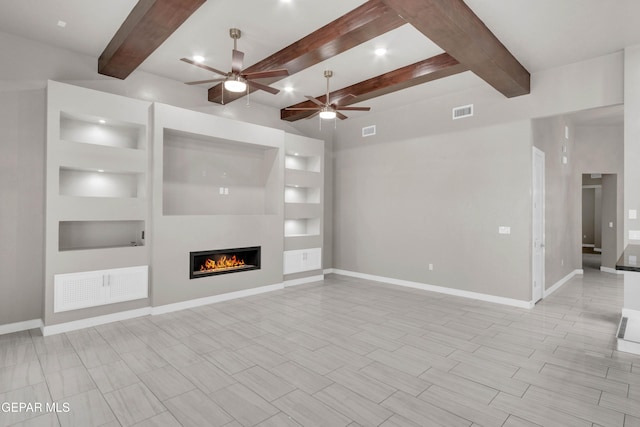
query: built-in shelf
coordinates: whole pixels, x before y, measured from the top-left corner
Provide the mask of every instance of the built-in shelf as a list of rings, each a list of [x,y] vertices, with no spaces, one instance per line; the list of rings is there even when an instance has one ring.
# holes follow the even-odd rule
[[[60,112],[60,140],[71,142],[99,145],[112,147],[134,149],[141,149],[145,148],[145,127],[137,124],[128,123],[105,117],[80,115]]]
[[[144,221],[59,221],[59,251],[67,251],[109,248],[140,246],[144,246]]]
[[[86,197],[127,198],[132,198],[143,197],[146,193],[145,178],[144,174],[113,171],[101,169],[85,170],[65,167],[61,167],[59,173],[59,194],[63,196]]]
[[[320,218],[307,218],[303,219],[285,219],[284,224],[284,236],[289,237],[312,236],[320,234]]]
[[[319,204],[321,200],[321,189],[317,187],[302,187],[298,185],[285,185],[285,203],[310,203]]]
[[[297,154],[299,155],[289,153],[285,157],[285,167],[286,169],[307,171],[321,173],[321,157],[316,155],[314,156],[308,156]]]

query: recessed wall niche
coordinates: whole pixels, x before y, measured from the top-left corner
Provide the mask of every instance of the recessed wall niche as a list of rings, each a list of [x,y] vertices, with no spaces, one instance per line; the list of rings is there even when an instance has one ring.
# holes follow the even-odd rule
[[[278,149],[265,146],[200,135],[164,128],[163,160],[163,215],[253,215],[277,213],[271,200],[276,192],[282,190],[277,187],[277,169],[276,164]]]
[[[61,111],[60,116],[60,139],[64,141],[133,149],[141,149],[145,148],[145,130],[144,126],[95,116],[72,114]]]
[[[82,197],[134,198],[145,196],[145,189],[144,174],[115,171],[81,169],[61,167],[59,175],[59,192],[60,196]]]

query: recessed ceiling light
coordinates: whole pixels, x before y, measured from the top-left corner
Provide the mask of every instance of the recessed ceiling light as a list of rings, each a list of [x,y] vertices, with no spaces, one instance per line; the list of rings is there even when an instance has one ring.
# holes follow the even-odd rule
[[[295,156],[299,156],[299,153],[295,152],[294,155]]]
[[[101,173],[105,172],[104,171],[103,169],[98,169],[97,171]]]
[[[285,88],[284,86],[284,91],[289,93],[293,91],[294,90],[292,86],[286,86]]]
[[[291,3],[291,0],[281,0],[281,2],[286,3]]]
[[[378,48],[373,52],[378,56],[384,56],[387,52],[386,48]]]
[[[205,58],[203,56],[199,55],[195,55],[192,57],[193,61],[194,61],[199,63],[204,62]]]
[[[106,120],[102,119],[100,119],[99,122],[101,124],[105,124],[106,122]]]
[[[60,20],[57,22],[57,26],[59,26],[61,28],[65,28],[67,24],[65,21]]]

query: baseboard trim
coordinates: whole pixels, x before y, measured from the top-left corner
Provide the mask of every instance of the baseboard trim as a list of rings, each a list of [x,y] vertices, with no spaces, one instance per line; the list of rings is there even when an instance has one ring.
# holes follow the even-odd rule
[[[24,329],[31,329],[38,326],[41,329],[43,336],[58,334],[114,322],[150,315],[158,315],[182,310],[225,301],[251,296],[283,289],[284,287],[283,282],[278,284],[270,285],[207,297],[154,307],[148,307],[78,320],[69,322],[46,326],[38,319],[36,324],[30,324]],[[2,334],[2,328],[10,325],[0,326],[0,334]]]
[[[622,317],[625,317],[629,319],[640,320],[640,311],[631,309],[623,308],[622,311]]]
[[[155,315],[163,314],[201,306],[251,296],[283,289],[284,287],[283,283],[276,284],[227,293],[201,298],[175,303],[152,307],[150,314]]]
[[[543,298],[546,298],[555,292],[559,289],[570,280],[577,275],[584,275],[584,269],[575,269],[570,273],[563,278],[558,281],[548,289],[544,290],[543,294]]]
[[[328,268],[330,269],[325,269],[323,272],[325,275],[330,274],[336,273],[335,272],[333,268]]]
[[[621,270],[617,270],[613,268],[600,266],[600,270],[603,272],[614,274],[622,275],[625,273]]]
[[[151,314],[151,307],[143,307],[143,308],[131,310],[99,316],[68,322],[40,327],[43,336],[53,335],[101,325],[124,320],[145,316]]]
[[[3,335],[33,329],[42,328],[42,319],[32,319],[32,320],[17,322],[8,324],[0,325],[0,335]]]
[[[284,282],[283,284],[285,288],[288,287],[296,286],[320,281],[324,280],[324,274],[320,274],[322,275],[316,275],[308,277],[290,280]]]
[[[335,274],[382,282],[384,283],[439,293],[473,299],[488,302],[528,309],[533,308],[534,304],[532,301],[525,301],[502,297],[445,287],[432,285],[416,282],[361,273],[338,269],[332,269]]]

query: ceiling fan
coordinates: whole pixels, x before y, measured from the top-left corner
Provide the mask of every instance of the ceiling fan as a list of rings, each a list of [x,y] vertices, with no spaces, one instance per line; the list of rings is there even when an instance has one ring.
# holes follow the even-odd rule
[[[224,88],[232,92],[243,92],[247,90],[247,86],[274,94],[278,94],[279,90],[267,85],[259,83],[253,80],[258,79],[289,76],[288,70],[284,69],[279,69],[247,73],[242,72],[244,53],[237,49],[237,41],[241,36],[241,31],[236,28],[230,28],[230,36],[234,41],[234,47],[232,53],[232,67],[230,72],[224,72],[195,61],[187,58],[181,58],[180,60],[187,63],[223,76],[218,78],[187,82],[184,84],[191,85],[206,83],[224,82]]]
[[[354,107],[340,106],[330,102],[329,93],[329,80],[333,75],[333,71],[329,70],[324,70],[324,77],[327,79],[326,102],[322,102],[316,98],[311,96],[304,96],[312,102],[317,105],[317,107],[311,108],[299,108],[295,107],[285,108],[285,110],[294,111],[315,111],[308,119],[315,117],[317,114],[322,119],[335,119],[336,117],[342,120],[346,119],[348,117],[339,111],[370,111],[371,107]]]

